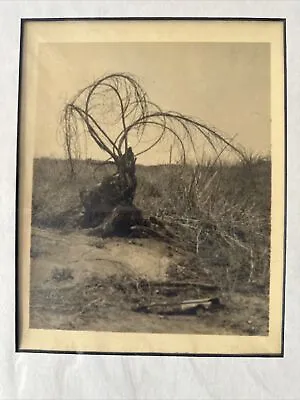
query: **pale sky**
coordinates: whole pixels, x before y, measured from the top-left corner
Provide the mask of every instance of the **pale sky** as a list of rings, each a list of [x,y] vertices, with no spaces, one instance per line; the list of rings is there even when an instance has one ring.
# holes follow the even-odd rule
[[[60,115],[65,104],[76,92],[97,78],[109,73],[126,72],[135,75],[152,100],[162,108],[197,117],[224,132],[229,137],[236,136],[236,141],[251,151],[266,154],[270,154],[270,45],[263,43],[83,43],[48,43],[39,45],[39,76],[38,81],[35,156],[64,157],[64,151],[57,139]],[[162,146],[140,158],[138,162],[149,164],[168,162],[168,150]],[[88,147],[90,157],[103,158],[94,144]]]

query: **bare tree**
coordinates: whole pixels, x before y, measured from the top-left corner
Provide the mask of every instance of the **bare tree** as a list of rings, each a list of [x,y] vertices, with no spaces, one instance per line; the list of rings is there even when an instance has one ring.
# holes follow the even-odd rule
[[[199,137],[204,138],[219,158],[224,149],[229,149],[238,156],[243,157],[243,152],[234,145],[215,129],[194,118],[172,111],[164,111],[149,99],[145,91],[133,76],[123,73],[116,73],[102,77],[78,92],[75,96],[65,107],[63,115],[65,148],[73,173],[74,171],[74,161],[82,151],[80,137],[91,138],[106,156],[106,161],[113,161],[117,170],[113,184],[118,194],[113,205],[124,204],[132,205],[137,185],[135,163],[138,156],[153,149],[168,137],[172,138],[172,143],[176,145],[183,162],[187,162],[187,154],[193,153],[196,161],[199,150],[197,146]]]

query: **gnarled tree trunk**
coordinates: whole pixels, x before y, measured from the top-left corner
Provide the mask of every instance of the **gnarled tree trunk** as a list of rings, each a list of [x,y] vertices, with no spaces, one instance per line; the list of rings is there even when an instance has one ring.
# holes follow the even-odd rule
[[[117,173],[112,176],[105,177],[102,182],[90,189],[79,193],[83,207],[82,218],[82,225],[85,227],[99,228],[99,231],[103,230],[103,235],[107,236],[108,234],[124,235],[129,233],[131,226],[142,223],[142,213],[133,204],[137,185],[135,163],[135,157],[130,146],[118,161],[117,166]]]

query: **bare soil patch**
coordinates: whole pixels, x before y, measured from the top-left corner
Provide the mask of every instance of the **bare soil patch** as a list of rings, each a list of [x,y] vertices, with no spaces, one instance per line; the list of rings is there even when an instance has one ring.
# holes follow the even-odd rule
[[[167,282],[173,278],[174,271],[187,263],[191,255],[186,251],[157,239],[100,238],[87,235],[84,231],[61,232],[55,229],[41,229],[33,227],[32,232],[31,263],[30,322],[31,328],[46,329],[64,329],[98,331],[142,332],[157,333],[231,334],[240,335],[268,335],[268,295],[257,288],[238,290],[231,294],[223,293],[221,289],[190,288],[184,291],[177,289],[172,293],[167,293],[161,288],[153,288],[149,282]],[[197,297],[206,297],[211,295],[219,297],[224,307],[211,310],[203,310],[194,315],[168,315],[133,311],[140,302],[163,301],[176,302]],[[213,285],[214,281],[209,264],[198,271],[198,280]]]

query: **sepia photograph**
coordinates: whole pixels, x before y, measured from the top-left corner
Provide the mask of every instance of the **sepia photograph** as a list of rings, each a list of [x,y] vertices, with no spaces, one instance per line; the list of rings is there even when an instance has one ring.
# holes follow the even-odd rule
[[[282,21],[228,20],[94,20],[23,20],[20,55],[18,158],[17,291],[17,350],[142,354],[281,355],[283,343],[285,220],[285,26]]]

